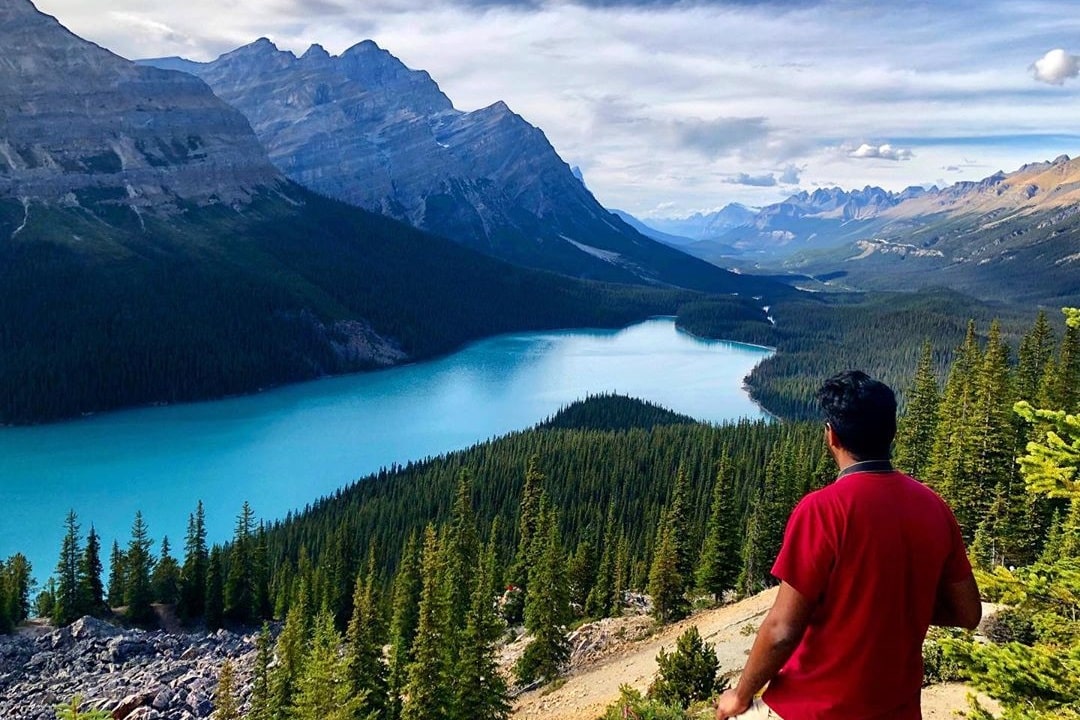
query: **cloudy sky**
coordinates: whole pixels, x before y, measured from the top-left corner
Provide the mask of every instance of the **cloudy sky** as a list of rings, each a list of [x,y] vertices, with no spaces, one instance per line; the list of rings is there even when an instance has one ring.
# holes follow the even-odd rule
[[[414,68],[427,69],[459,109],[472,110],[500,100],[543,130],[566,161],[581,168],[587,183],[603,204],[645,216],[675,216],[717,208],[732,201],[761,205],[819,185],[902,187],[977,178],[1062,154],[1080,154],[1080,3],[1042,0],[866,3],[859,0],[715,0],[38,0],[37,4],[75,32],[129,58],[177,55],[204,61],[265,35],[297,55],[316,41],[335,54],[368,37]]]

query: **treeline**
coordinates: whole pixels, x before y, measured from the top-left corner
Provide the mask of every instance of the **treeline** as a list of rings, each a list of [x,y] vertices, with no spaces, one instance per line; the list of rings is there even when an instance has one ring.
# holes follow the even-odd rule
[[[895,387],[903,398],[912,383],[924,341],[932,343],[934,370],[943,379],[955,349],[963,342],[969,318],[976,320],[984,334],[991,321],[999,318],[1003,335],[1014,349],[1031,322],[1030,310],[987,304],[949,290],[931,290],[914,293],[823,294],[779,299],[768,311],[777,324],[770,324],[764,317],[736,311],[728,302],[701,301],[684,306],[679,313],[678,326],[703,337],[733,340],[774,347],[779,351],[752,370],[747,379],[753,398],[774,414],[789,420],[816,417],[814,393],[828,376],[842,369],[861,369]],[[1064,327],[1055,317],[1055,328]]]
[[[182,207],[174,214],[137,216],[128,208],[106,201],[76,209],[34,205],[17,241],[0,245],[0,423],[32,423],[138,404],[180,402],[239,393],[323,375],[371,368],[378,363],[366,352],[384,341],[412,360],[447,352],[469,341],[503,332],[570,327],[617,327],[658,314],[674,314],[682,303],[702,296],[690,291],[588,282],[506,264],[380,216],[317,197],[294,187],[288,199],[275,192],[259,196],[241,214],[226,206]],[[17,229],[26,212],[19,202],[0,200],[0,228]]]
[[[30,594],[33,583],[31,565],[24,555],[17,553],[4,561],[0,561],[0,634],[12,632],[16,625],[28,617],[31,611]]]

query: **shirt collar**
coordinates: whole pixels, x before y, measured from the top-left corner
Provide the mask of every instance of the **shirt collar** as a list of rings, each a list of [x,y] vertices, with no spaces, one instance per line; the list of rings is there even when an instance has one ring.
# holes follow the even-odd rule
[[[851,474],[864,472],[879,473],[890,472],[894,469],[890,460],[886,459],[881,459],[877,460],[867,460],[854,463],[843,470],[837,476],[837,480]]]

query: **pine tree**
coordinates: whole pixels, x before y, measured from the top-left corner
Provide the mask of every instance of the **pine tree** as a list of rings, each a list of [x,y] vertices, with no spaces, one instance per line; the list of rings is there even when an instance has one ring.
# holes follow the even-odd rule
[[[235,670],[232,661],[227,659],[221,667],[213,698],[214,712],[211,720],[240,720],[241,716],[240,709],[240,704],[237,694],[238,689],[236,685]]]
[[[425,531],[421,565],[422,590],[420,599],[418,625],[412,651],[413,659],[409,666],[402,716],[403,720],[449,720],[454,695],[448,653],[443,641],[446,626],[449,601],[447,589],[444,585],[443,559],[439,541],[434,528],[429,525]]]
[[[729,470],[730,458],[725,451],[720,461],[714,486],[706,532],[696,578],[699,587],[713,595],[719,601],[727,590],[733,590],[736,586],[740,569],[739,544],[738,539],[741,535],[738,525],[737,510],[734,484]]]
[[[622,614],[625,603],[626,593],[631,589],[630,566],[630,556],[629,541],[625,533],[620,532],[615,555],[611,607],[611,615],[617,617]]]
[[[350,686],[345,658],[340,653],[341,638],[335,628],[333,615],[327,610],[322,612],[316,617],[310,650],[305,657],[296,681],[296,688],[290,713],[292,720],[356,720],[360,718],[375,718],[375,715],[358,715],[358,709],[367,697],[363,693],[354,694]]]
[[[272,720],[273,714],[271,707],[270,666],[273,658],[272,645],[269,625],[264,622],[256,642],[256,656],[253,671],[250,705],[248,720]]]
[[[58,626],[66,625],[80,617],[79,571],[80,555],[79,527],[75,510],[70,510],[65,519],[65,533],[55,574],[57,586],[54,598],[52,622]]]
[[[124,601],[124,590],[126,583],[124,569],[125,560],[124,555],[117,541],[114,540],[110,556],[110,568],[107,593],[107,604],[113,608],[123,605]]]
[[[896,439],[895,464],[899,469],[915,477],[921,477],[927,464],[927,459],[933,446],[936,434],[941,398],[933,362],[933,348],[928,340],[924,345],[908,400],[906,410],[900,422]]]
[[[674,524],[670,522],[666,513],[662,518],[658,530],[649,577],[649,593],[652,601],[653,615],[659,623],[665,623],[685,617],[689,614],[689,604],[685,596],[685,581],[679,570],[678,546],[673,537],[676,531]]]
[[[533,455],[528,462],[518,517],[517,547],[509,573],[509,581],[513,585],[527,591],[528,573],[532,552],[532,541],[537,532],[541,498],[546,477],[539,469],[539,457]]]
[[[225,617],[238,623],[247,624],[254,620],[255,612],[254,530],[254,514],[249,503],[245,501],[236,522],[233,540],[229,552],[228,572],[224,587],[224,609]]]
[[[614,604],[615,558],[617,551],[618,539],[615,522],[615,507],[613,502],[609,502],[604,529],[601,558],[597,570],[595,582],[586,600],[586,615],[590,617],[607,617],[611,615]]]
[[[167,535],[162,540],[160,554],[152,576],[152,591],[155,601],[164,604],[176,604],[179,599],[181,569],[176,559],[172,557],[170,544]]]
[[[751,507],[742,549],[742,568],[737,585],[742,595],[752,595],[775,583],[769,571],[782,545],[785,523],[790,514],[790,509],[779,497],[783,484],[782,475],[785,462],[781,452],[774,450],[767,463],[764,482]]]
[[[567,570],[571,603],[583,612],[590,592],[596,577],[596,568],[592,544],[589,539],[585,538],[579,542],[576,550],[569,560]]]
[[[524,615],[526,629],[531,632],[532,638],[514,669],[519,680],[526,684],[538,679],[549,681],[556,679],[569,658],[569,649],[566,624],[570,618],[568,592],[565,575],[565,567],[556,511],[550,507],[545,496],[541,499],[536,538],[533,545],[536,559],[530,570],[530,588],[527,592]]]
[[[668,512],[668,520],[673,530],[671,540],[674,545],[678,561],[677,569],[685,584],[693,577],[695,557],[692,540],[692,533],[689,478],[684,466],[680,465],[677,471]]]
[[[203,593],[204,603],[204,616],[207,628],[213,630],[221,627],[224,617],[224,585],[222,561],[222,551],[218,546],[214,546],[210,553],[207,566],[206,587]]]
[[[308,625],[310,609],[306,585],[301,581],[297,597],[289,609],[282,631],[277,640],[275,651],[277,662],[270,670],[269,676],[270,706],[274,720],[295,720],[291,712],[297,692],[298,682],[307,654]],[[211,553],[211,568],[213,567],[214,553]]]
[[[419,608],[421,585],[417,556],[418,552],[415,535],[411,535],[405,545],[400,566],[393,586],[393,612],[391,624],[391,651],[389,684],[390,688],[391,702],[388,714],[393,718],[400,716],[400,699],[408,680],[408,668],[412,661],[412,649],[419,620]]]
[[[102,581],[103,566],[100,557],[100,539],[92,525],[87,537],[87,542],[82,554],[79,565],[79,604],[81,613],[99,616],[106,612],[105,593]]]
[[[192,618],[202,616],[206,611],[207,574],[209,561],[209,553],[206,543],[205,517],[203,504],[200,499],[194,513],[190,515],[185,542],[185,556],[181,574],[181,581],[179,611],[182,617]]]
[[[143,519],[141,511],[137,511],[133,522],[131,539],[125,554],[124,567],[125,584],[124,591],[124,602],[127,607],[126,615],[129,620],[137,623],[146,622],[153,617],[151,578],[154,562],[151,552],[152,541],[149,536],[148,529]]]
[[[376,587],[374,554],[373,550],[367,564],[366,577],[357,575],[352,603],[353,611],[346,633],[347,651],[347,674],[352,695],[364,698],[358,705],[358,714],[362,716],[371,715],[384,718],[388,708],[388,671],[383,652],[383,623],[379,613]]]
[[[1024,337],[1020,346],[1017,373],[1017,394],[1021,400],[1035,401],[1038,399],[1042,379],[1052,358],[1055,344],[1054,335],[1045,312],[1041,309],[1032,328]]]
[[[701,637],[697,626],[693,625],[678,638],[675,650],[668,654],[662,647],[657,657],[658,673],[648,691],[648,696],[669,705],[685,709],[693,702],[708,699],[724,685],[717,680],[719,665],[715,649],[706,644]]]
[[[463,638],[462,649],[455,673],[457,687],[453,715],[456,720],[505,720],[510,714],[506,683],[499,671],[497,643],[504,628],[495,609],[491,589],[496,560],[494,537],[485,549],[477,567],[476,580]]]
[[[1016,470],[1013,455],[1015,433],[1011,408],[1013,396],[1010,380],[1008,349],[1001,337],[1000,325],[996,320],[991,327],[985,353],[975,375],[975,396],[973,410],[973,439],[970,475],[963,478],[962,494],[954,500],[954,509],[963,528],[965,521],[969,528],[985,516],[992,502],[996,490],[1009,488]],[[1025,499],[1022,489],[1017,500],[1023,506]]]
[[[971,512],[982,496],[971,485],[973,478],[973,460],[977,439],[975,435],[975,404],[979,369],[983,362],[976,340],[974,322],[970,322],[964,342],[958,351],[951,367],[940,406],[935,440],[925,472],[925,481],[938,492],[955,511],[966,540],[972,540],[979,518]]]
[[[475,565],[480,552],[480,548],[472,505],[472,476],[466,469],[459,473],[449,525],[446,529],[446,540],[443,546],[445,582],[449,591],[448,622],[447,632],[444,638],[451,663],[457,662],[461,650],[462,636],[471,602],[471,596],[475,582]]]

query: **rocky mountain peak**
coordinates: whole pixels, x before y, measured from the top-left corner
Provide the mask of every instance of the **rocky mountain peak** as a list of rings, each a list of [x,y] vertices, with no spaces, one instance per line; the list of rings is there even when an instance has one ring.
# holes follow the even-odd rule
[[[158,205],[163,197],[226,201],[247,197],[254,188],[280,180],[243,116],[215,97],[206,84],[186,74],[138,66],[70,33],[54,18],[36,11],[27,0],[10,0],[0,5],[0,44],[8,61],[0,61],[0,85],[5,93],[5,113],[0,114],[0,196],[79,203],[90,193],[96,200],[129,205]]]

